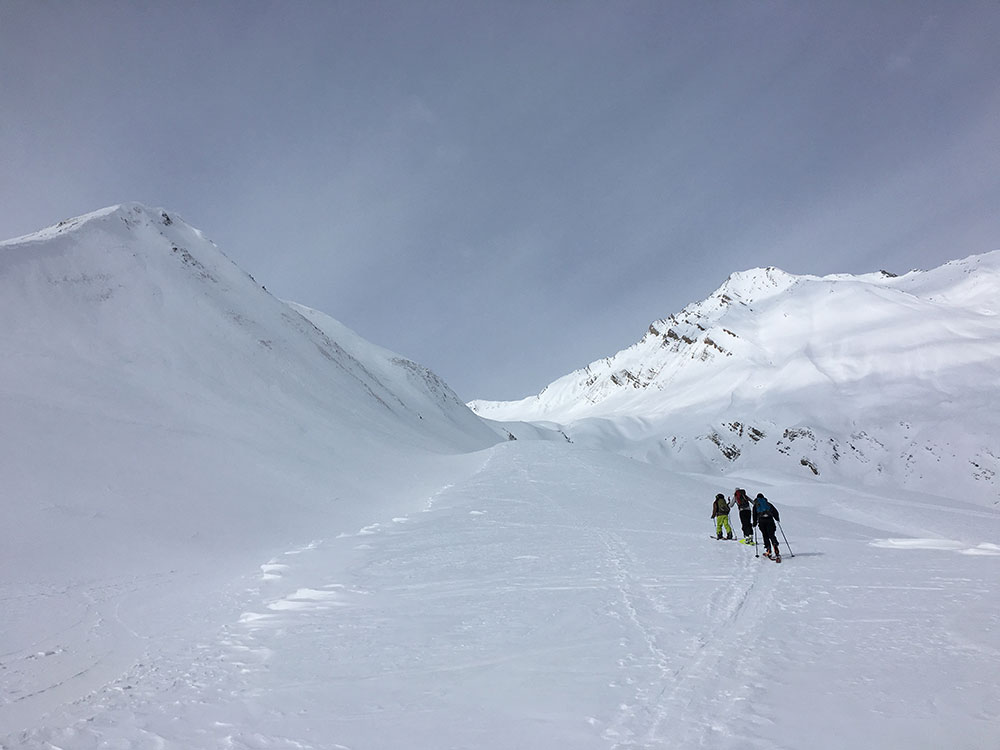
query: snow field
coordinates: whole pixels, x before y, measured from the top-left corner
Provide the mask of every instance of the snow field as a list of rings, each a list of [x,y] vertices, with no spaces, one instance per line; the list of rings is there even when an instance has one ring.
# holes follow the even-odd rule
[[[3,742],[4,747],[49,748],[553,748],[767,748],[920,747],[987,748],[1000,726],[1000,691],[994,675],[1000,648],[996,557],[962,554],[971,549],[992,550],[1000,536],[1000,522],[983,514],[965,540],[952,533],[975,508],[954,511],[924,498],[923,507],[844,518],[843,508],[877,503],[877,497],[839,488],[837,502],[822,503],[809,486],[757,486],[778,504],[793,553],[780,565],[754,555],[754,547],[711,541],[710,505],[716,491],[730,492],[707,477],[674,475],[615,456],[557,444],[516,442],[491,448],[477,473],[456,479],[430,499],[414,497],[410,514],[388,516],[278,552],[229,587],[231,621],[185,641],[155,643],[149,658],[114,683],[66,709],[59,722]],[[899,526],[935,528],[939,531],[905,543]]]

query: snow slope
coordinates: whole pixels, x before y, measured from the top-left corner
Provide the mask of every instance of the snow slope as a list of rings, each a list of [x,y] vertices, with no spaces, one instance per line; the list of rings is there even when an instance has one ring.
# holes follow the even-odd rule
[[[0,504],[0,748],[167,750],[393,748],[788,748],[993,748],[1000,733],[1000,612],[997,608],[1000,520],[994,508],[932,489],[949,469],[942,461],[925,487],[909,490],[825,471],[817,476],[749,452],[720,478],[711,441],[694,438],[668,461],[636,461],[623,454],[642,452],[650,424],[638,408],[573,422],[568,435],[533,425],[483,423],[432,372],[363,340],[321,313],[275,300],[201,235],[167,212],[126,204],[0,246],[0,344]],[[756,556],[754,547],[710,538],[710,499],[737,484],[767,494],[782,509],[782,564]],[[931,280],[918,292],[944,305],[991,293],[970,273],[963,284]],[[970,425],[989,424],[967,408],[976,385],[942,367],[936,383],[951,383],[954,408]],[[777,300],[798,285],[772,272],[744,279]],[[704,428],[717,406],[690,410],[678,429]],[[899,387],[921,394],[925,381],[899,376]],[[885,471],[906,472],[906,461],[886,454]],[[809,419],[833,413],[799,401]],[[741,336],[768,332],[748,323]]]
[[[7,672],[0,725],[30,720],[57,700],[77,698],[141,655],[149,638],[180,625],[169,620],[178,596],[190,601],[192,612],[208,614],[214,603],[214,577],[224,580],[266,550],[300,539],[327,522],[362,523],[373,509],[408,503],[411,492],[432,492],[461,469],[451,455],[487,447],[504,438],[467,410],[447,387],[417,365],[351,339],[351,353],[298,312],[264,291],[196,230],[164,211],[124,204],[0,245],[0,411],[4,522],[0,527],[0,568],[8,620],[4,631],[4,654],[16,660],[49,653],[44,669]]]
[[[795,470],[807,476],[930,489],[995,504],[1000,496],[1000,455],[995,448],[1000,419],[992,407],[1000,377],[1000,251],[897,277],[882,273],[859,276],[797,277],[769,267],[733,274],[713,295],[652,326],[641,342],[554,382],[536,396],[517,402],[472,402],[473,410],[490,419],[543,421],[561,424],[572,438],[596,445],[627,445],[628,454],[691,470],[738,471],[743,464]]]
[[[839,750],[846,747],[978,749],[993,748],[1000,728],[1000,687],[995,678],[1000,632],[997,598],[1000,522],[990,511],[928,497],[879,497],[877,507],[858,490],[838,489],[835,501],[812,486],[747,484],[776,498],[790,544],[780,565],[754,555],[754,547],[709,539],[711,491],[722,488],[709,477],[672,475],[654,466],[565,444],[517,440],[482,453],[477,472],[428,499],[414,497],[411,512],[391,518],[372,513],[372,523],[343,533],[331,533],[259,560],[259,568],[226,588],[229,620],[192,638],[158,643],[153,653],[102,689],[7,741],[10,747],[43,748],[556,748],[746,748]]]

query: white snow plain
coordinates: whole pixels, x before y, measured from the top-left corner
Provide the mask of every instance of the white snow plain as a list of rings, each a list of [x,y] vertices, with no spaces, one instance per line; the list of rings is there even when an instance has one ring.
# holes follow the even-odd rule
[[[870,482],[858,470],[828,479],[772,461],[742,461],[720,473],[714,458],[697,465],[629,459],[627,418],[594,449],[542,427],[482,423],[431,372],[360,339],[323,315],[275,301],[196,232],[165,212],[128,204],[0,246],[0,345],[0,461],[5,519],[0,536],[0,748],[350,748],[720,748],[995,748],[1000,737],[1000,513],[980,497],[917,488]],[[711,501],[737,486],[765,493],[782,511],[782,564],[755,555],[755,547],[712,539]]]

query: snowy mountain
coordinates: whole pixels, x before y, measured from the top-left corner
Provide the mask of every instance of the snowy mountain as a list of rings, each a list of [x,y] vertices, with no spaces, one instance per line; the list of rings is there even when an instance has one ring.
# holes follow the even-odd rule
[[[0,694],[1,750],[181,750],[542,749],[781,748],[993,748],[1000,733],[998,580],[1000,515],[961,487],[986,487],[996,366],[992,327],[996,256],[984,256],[901,279],[792,277],[773,270],[737,274],[713,297],[655,325],[637,346],[556,384],[526,404],[477,408],[566,425],[482,421],[428,369],[365,341],[325,314],[275,299],[170,211],[126,205],[105,209],[0,246]],[[734,484],[765,493],[781,508],[780,566],[752,545],[716,541],[708,507]],[[828,436],[862,428],[837,463],[827,466]],[[983,451],[983,479],[969,478],[963,459]],[[916,446],[947,446],[934,462]],[[798,456],[813,456],[819,475],[802,469]],[[884,478],[916,479],[926,473],[915,490]]]
[[[618,443],[626,453],[677,468],[735,472],[746,466],[797,469],[804,477],[851,479],[975,497],[988,505],[998,502],[1000,454],[996,446],[1000,417],[992,407],[1000,377],[1000,251],[949,263],[931,271],[895,276],[886,272],[859,276],[795,276],[771,267],[733,274],[710,297],[652,325],[637,344],[555,381],[536,396],[515,402],[471,402],[472,410],[490,419],[559,422],[570,437],[588,444]]]
[[[66,456],[61,471],[73,478],[74,495],[54,501],[62,513],[85,505],[89,514],[100,514],[105,500],[123,494],[140,501],[145,520],[203,515],[209,507],[227,527],[247,500],[271,484],[282,485],[314,476],[298,464],[322,467],[320,473],[336,478],[334,496],[345,492],[343,471],[372,461],[365,445],[375,443],[397,454],[466,452],[487,447],[504,438],[473,415],[441,380],[421,366],[363,341],[333,320],[277,300],[232,263],[198,231],[166,212],[127,204],[102,210],[0,245],[0,312],[4,320],[0,377],[4,422],[8,425],[51,425],[49,431],[16,429],[7,433],[6,456],[19,456],[3,472],[25,504],[10,510],[34,513],[39,477],[51,476],[50,456]],[[216,487],[212,504],[175,489],[177,474],[205,477],[225,487],[246,488],[225,508],[230,492]],[[264,457],[292,459],[294,465],[262,465]],[[228,446],[225,465],[212,464],[222,444]],[[138,453],[145,459],[139,467],[122,458]]]
[[[508,437],[471,413],[439,378],[419,365],[366,342],[331,319],[273,298],[198,231],[168,212],[133,204],[111,207],[0,245],[0,425],[0,468],[5,522],[0,530],[0,557],[14,581],[90,581],[118,575],[145,583],[145,608],[191,586],[189,578],[220,576],[286,539],[299,540],[326,522],[365,524],[376,507],[385,510],[414,492],[431,494],[442,485],[439,470],[456,471],[450,456],[486,448]],[[55,610],[40,609],[25,636],[61,627],[79,615],[74,605],[50,599]],[[81,669],[77,656],[51,658],[57,684]],[[36,699],[26,698],[15,706],[27,715]],[[73,594],[85,612],[92,609],[88,596]]]
[[[192,398],[231,408],[278,411],[293,419],[287,409],[300,409],[304,402],[325,411],[345,429],[381,430],[396,434],[398,440],[444,449],[490,445],[496,436],[471,414],[436,376],[413,363],[367,343],[328,317],[311,316],[349,343],[351,352],[318,327],[304,308],[287,305],[268,294],[197,231],[163,211],[132,205],[102,210],[26,237],[0,244],[4,319],[14,322],[4,334],[18,359],[6,361],[10,371],[37,386],[47,377],[58,391],[72,381],[74,390],[66,400],[104,399],[108,408],[123,409],[121,394],[125,391],[149,406],[205,422],[200,410],[190,408]],[[87,370],[79,379],[52,363],[64,360],[76,368],[82,352]],[[228,367],[245,372],[239,380],[221,377]],[[37,302],[45,300],[45,316],[36,315]],[[100,375],[99,390],[87,379]]]

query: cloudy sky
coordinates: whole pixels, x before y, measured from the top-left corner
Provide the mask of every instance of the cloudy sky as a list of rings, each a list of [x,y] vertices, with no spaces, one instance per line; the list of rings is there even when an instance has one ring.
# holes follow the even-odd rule
[[[759,2],[377,1],[112,2],[105,0],[0,0],[0,238],[10,238],[107,205],[133,200],[172,210],[202,230],[271,292],[329,313],[374,342],[431,366],[465,398],[523,398],[560,376],[636,342],[649,323],[709,294],[733,271],[772,264],[794,273],[905,271],[1000,247],[1000,2],[763,1]]]

